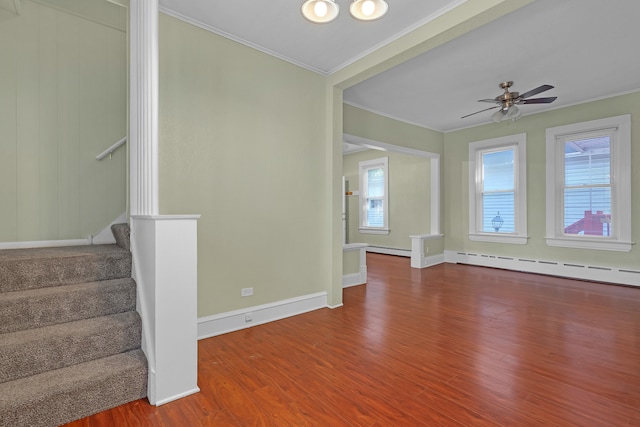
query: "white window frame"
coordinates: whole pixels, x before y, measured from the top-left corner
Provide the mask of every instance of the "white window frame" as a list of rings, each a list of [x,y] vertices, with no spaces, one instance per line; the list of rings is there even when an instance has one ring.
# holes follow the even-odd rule
[[[389,180],[388,157],[385,157],[366,161],[359,162],[359,177],[360,199],[360,224],[359,229],[360,233],[369,234],[382,234],[387,235],[390,233],[389,224]],[[367,200],[368,190],[367,185],[368,181],[367,176],[367,170],[374,169],[382,167],[384,171],[384,194],[383,201],[384,223],[382,227],[372,227],[366,225],[367,211]]]
[[[469,143],[469,239],[475,241],[514,244],[526,244],[528,240],[527,227],[526,141],[526,133],[506,136]],[[509,148],[514,148],[514,232],[505,233],[497,232],[493,233],[482,232],[482,154]]]
[[[631,232],[631,115],[623,115],[561,126],[546,129],[546,243],[550,246],[585,249],[628,252],[632,249]],[[591,236],[565,235],[562,217],[563,203],[564,155],[563,142],[567,136],[605,130],[615,130],[611,145],[611,179],[612,231],[611,236]]]

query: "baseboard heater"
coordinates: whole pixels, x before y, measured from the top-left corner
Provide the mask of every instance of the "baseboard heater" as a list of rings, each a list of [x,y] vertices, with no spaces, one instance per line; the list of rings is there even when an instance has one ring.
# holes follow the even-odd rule
[[[618,267],[601,266],[569,262],[542,260],[526,258],[502,256],[483,254],[452,251],[445,251],[445,261],[451,263],[457,263],[499,268],[510,270],[565,277],[577,279],[602,282],[636,286],[640,286],[640,270]]]

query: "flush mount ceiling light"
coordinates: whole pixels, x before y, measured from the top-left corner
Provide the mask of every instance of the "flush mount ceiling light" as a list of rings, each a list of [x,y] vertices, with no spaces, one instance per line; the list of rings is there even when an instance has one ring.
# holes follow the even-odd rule
[[[338,15],[339,11],[339,7],[334,0],[306,0],[303,4],[301,9],[305,18],[314,23],[327,23],[333,21]],[[354,0],[350,7],[350,12],[353,17],[359,20],[369,21],[375,20],[385,15],[388,9],[388,4],[383,0]]]
[[[303,3],[301,10],[305,18],[314,23],[327,23],[333,21],[338,16],[339,8],[337,4],[332,0],[308,0]]]
[[[353,17],[359,20],[369,21],[378,19],[385,15],[388,9],[388,4],[383,0],[355,0],[350,7],[350,12]]]

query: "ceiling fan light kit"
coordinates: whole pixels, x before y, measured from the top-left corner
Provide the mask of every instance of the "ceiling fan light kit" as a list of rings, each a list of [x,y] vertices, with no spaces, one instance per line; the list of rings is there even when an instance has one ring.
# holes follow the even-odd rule
[[[513,81],[507,81],[499,84],[499,88],[503,89],[504,93],[492,99],[482,99],[477,102],[483,102],[496,103],[497,105],[460,117],[463,118],[496,108],[500,108],[500,110],[491,115],[491,119],[495,122],[500,122],[504,120],[509,120],[514,121],[521,117],[522,113],[516,104],[544,104],[554,102],[558,97],[534,98],[529,97],[554,88],[553,86],[545,84],[522,94],[514,91],[510,92],[509,88],[513,85]]]
[[[302,5],[301,9],[304,17],[308,20],[314,23],[327,23],[333,21],[339,15],[339,7],[335,0],[306,0]],[[351,15],[356,19],[364,21],[372,21],[380,18],[386,14],[388,10],[388,5],[385,0],[355,0],[351,3],[350,10]]]

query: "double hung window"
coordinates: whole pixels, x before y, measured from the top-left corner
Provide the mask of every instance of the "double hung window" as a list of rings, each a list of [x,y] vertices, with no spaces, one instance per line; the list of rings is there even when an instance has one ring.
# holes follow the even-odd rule
[[[360,232],[374,234],[389,234],[388,186],[388,157],[359,162],[360,178]]]
[[[630,117],[626,115],[547,129],[547,244],[555,246],[624,251],[630,250]]]
[[[527,242],[526,203],[526,134],[520,134],[471,143],[469,147],[469,236],[470,240],[522,244]]]

